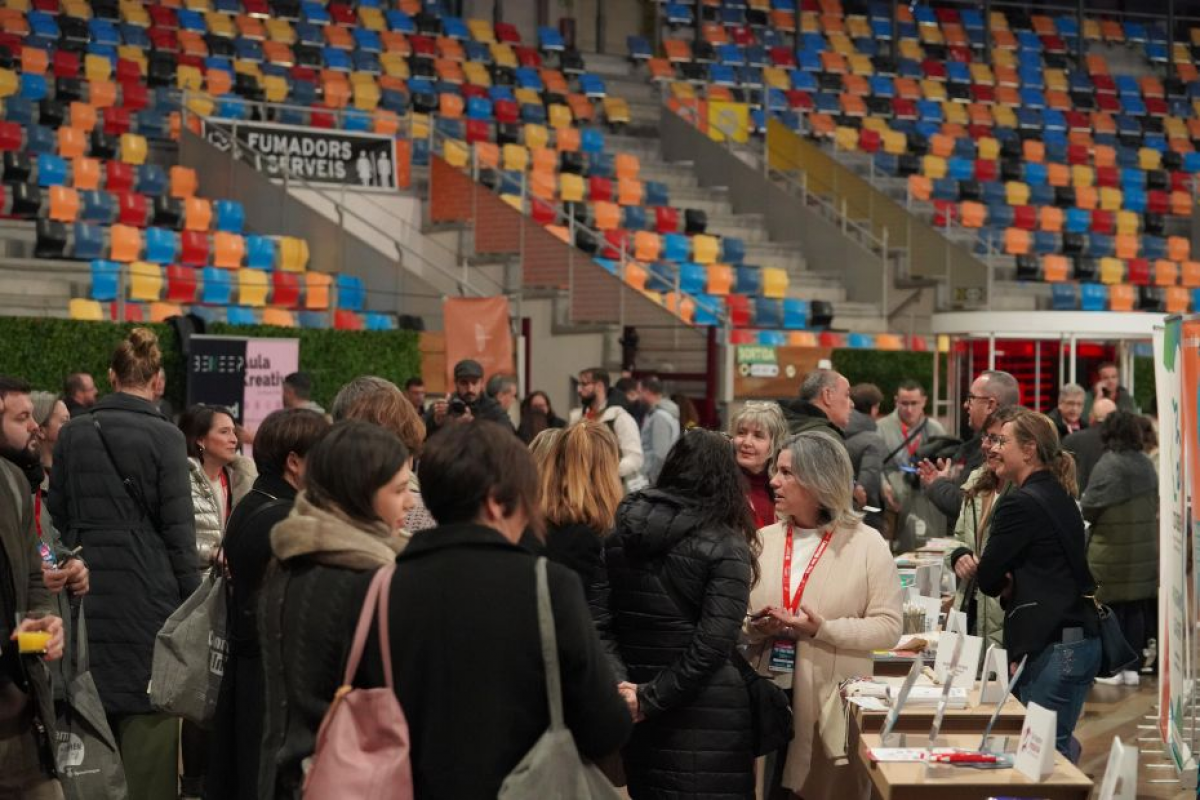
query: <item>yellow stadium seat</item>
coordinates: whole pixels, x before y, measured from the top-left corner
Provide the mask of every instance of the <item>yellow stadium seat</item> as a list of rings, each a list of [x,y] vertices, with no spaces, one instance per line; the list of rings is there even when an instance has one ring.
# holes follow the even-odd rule
[[[856,151],[858,147],[859,131],[855,128],[840,126],[835,130],[834,139],[835,149],[851,152]]]
[[[719,257],[720,249],[720,240],[714,236],[701,234],[692,237],[693,261],[698,264],[707,265],[716,263]]]
[[[569,128],[573,123],[573,116],[569,107],[562,104],[555,103],[548,106],[547,111],[548,121],[551,127],[556,129]]]
[[[1086,187],[1093,187],[1095,183],[1095,175],[1094,171],[1091,167],[1086,165],[1077,164],[1071,166],[1072,184],[1075,188]]]
[[[563,202],[583,202],[586,195],[586,183],[581,175],[570,173],[562,173],[559,178],[559,184],[560,200]]]
[[[455,140],[448,139],[444,141],[443,156],[450,165],[457,168],[465,168],[469,162],[469,152],[465,143]]]
[[[264,271],[255,269],[239,269],[238,274],[238,300],[241,305],[260,308],[265,306],[269,289],[268,273]]]
[[[1000,144],[998,140],[992,137],[983,137],[977,141],[977,157],[981,160],[989,160],[993,161],[998,159],[1000,152]]]
[[[129,265],[129,299],[144,302],[154,302],[160,300],[164,284],[162,267],[156,264],[140,261],[135,261]]]
[[[1116,212],[1122,208],[1123,194],[1120,189],[1112,187],[1101,187],[1099,190],[1099,202],[1101,210]]]
[[[69,319],[87,321],[104,321],[106,317],[101,305],[98,301],[81,298],[72,298],[69,302]]]
[[[109,80],[112,74],[112,63],[108,58],[94,54],[86,54],[84,61],[84,76],[88,81]]]
[[[544,126],[539,124],[527,123],[523,129],[523,139],[525,146],[531,149],[543,148],[547,147],[549,140],[549,130]]]
[[[1125,275],[1125,263],[1120,259],[1112,257],[1102,257],[1099,264],[1100,270],[1100,281],[1105,284],[1110,285],[1121,283],[1124,279]]]
[[[1139,232],[1141,219],[1137,213],[1126,210],[1121,210],[1116,213],[1116,233],[1119,235],[1135,235]]]
[[[762,276],[762,293],[764,297],[781,299],[786,297],[789,284],[789,276],[785,269],[774,267],[764,267],[761,272]]]
[[[1157,150],[1152,148],[1144,147],[1139,149],[1138,154],[1138,164],[1140,169],[1147,170],[1156,170],[1161,168],[1162,160],[1162,154]]]
[[[938,180],[946,177],[948,168],[946,159],[938,156],[927,155],[922,158],[922,174],[932,180]]]
[[[307,268],[310,255],[308,243],[305,239],[285,236],[278,239],[278,250],[281,270],[289,272],[304,272]]]
[[[381,90],[373,80],[369,82],[365,81],[360,81],[355,84],[353,88],[354,108],[365,111],[373,111],[379,104],[381,97]]]

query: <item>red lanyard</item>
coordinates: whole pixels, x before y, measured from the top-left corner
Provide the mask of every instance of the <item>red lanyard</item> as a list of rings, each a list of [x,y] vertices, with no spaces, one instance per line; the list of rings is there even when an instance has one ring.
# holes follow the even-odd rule
[[[823,555],[833,534],[834,528],[830,527],[824,534],[808,564],[803,574],[794,596],[789,604],[791,571],[793,547],[793,526],[789,522],[784,553],[782,585],[782,594],[787,610],[794,615],[798,612],[803,594],[807,583],[816,565]]]
[[[34,512],[34,518],[37,536],[40,541],[42,537],[42,527],[40,518],[42,502],[40,489],[34,492],[34,503],[35,507]]]
[[[917,434],[908,441],[907,448],[910,457],[915,456],[920,445],[921,435]],[[909,428],[901,422],[902,434],[907,440]]]
[[[219,477],[220,486],[225,496],[225,503],[224,514],[226,521],[229,519],[232,509],[232,495],[228,477],[224,468],[222,468]]]

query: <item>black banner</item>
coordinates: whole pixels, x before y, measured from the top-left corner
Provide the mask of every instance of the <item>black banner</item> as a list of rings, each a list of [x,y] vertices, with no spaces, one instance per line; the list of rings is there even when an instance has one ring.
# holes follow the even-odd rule
[[[227,150],[232,146],[231,132],[237,141],[236,157],[254,165],[255,169],[274,178],[282,179],[286,170],[291,176],[315,183],[371,188],[396,189],[397,154],[394,141],[391,137],[336,130],[324,130],[275,124],[229,120],[213,120],[204,122],[203,132],[206,139],[220,149]]]
[[[187,367],[187,407],[199,404],[222,406],[230,410],[236,422],[241,423],[244,411],[244,397],[246,378],[247,339],[200,336],[193,336],[190,341],[191,350]]]

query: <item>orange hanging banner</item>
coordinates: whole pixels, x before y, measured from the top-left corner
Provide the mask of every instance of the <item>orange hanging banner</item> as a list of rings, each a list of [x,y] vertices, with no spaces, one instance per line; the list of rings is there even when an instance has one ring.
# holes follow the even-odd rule
[[[509,300],[503,296],[486,298],[451,298],[444,301],[443,310],[445,333],[445,362],[448,387],[453,385],[453,366],[463,359],[473,359],[482,366],[485,378],[500,373],[514,373],[514,349],[510,323]]]

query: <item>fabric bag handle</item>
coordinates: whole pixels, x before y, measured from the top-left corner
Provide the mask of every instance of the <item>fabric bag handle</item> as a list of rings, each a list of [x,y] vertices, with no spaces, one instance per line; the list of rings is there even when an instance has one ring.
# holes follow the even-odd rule
[[[538,556],[535,566],[537,586],[538,621],[550,716],[550,730],[560,730],[565,727],[561,691],[561,678],[559,668],[556,634],[548,582],[547,558]]]
[[[379,569],[374,575],[363,603],[343,678],[343,686],[351,686],[361,660],[373,618],[378,610],[378,628],[384,675],[387,688],[394,689],[388,627],[388,606],[391,580],[396,567],[393,563]]]
[[[156,516],[152,511],[139,485],[126,475],[120,468],[101,426],[97,413],[93,411],[88,414],[110,464],[116,474],[127,494],[135,502],[139,510],[156,529],[162,528]]]

